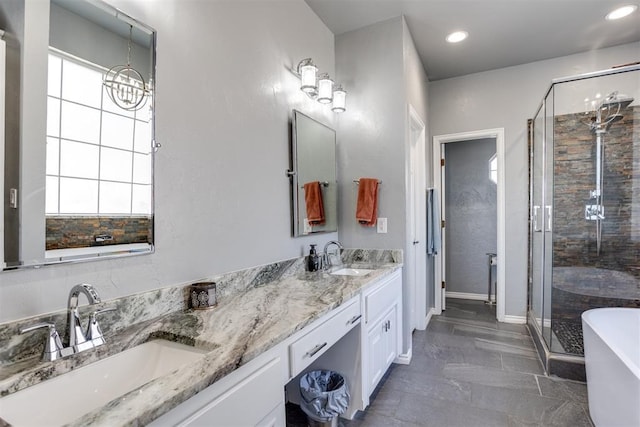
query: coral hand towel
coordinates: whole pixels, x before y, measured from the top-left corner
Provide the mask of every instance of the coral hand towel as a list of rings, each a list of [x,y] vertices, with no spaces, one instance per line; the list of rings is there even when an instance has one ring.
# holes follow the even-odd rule
[[[377,218],[378,192],[378,180],[373,178],[360,178],[359,183],[357,204],[356,213],[356,219],[360,224],[371,227],[375,226]]]
[[[315,181],[304,184],[305,200],[307,219],[310,225],[320,225],[325,223],[325,219],[322,194],[320,183],[319,181]]]

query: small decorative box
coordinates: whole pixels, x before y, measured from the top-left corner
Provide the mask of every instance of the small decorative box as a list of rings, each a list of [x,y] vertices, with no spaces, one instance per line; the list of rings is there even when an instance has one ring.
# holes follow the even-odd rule
[[[216,294],[216,282],[198,282],[200,283],[195,283],[189,286],[190,292],[190,300],[191,308],[198,310],[209,309],[215,307],[217,303]]]

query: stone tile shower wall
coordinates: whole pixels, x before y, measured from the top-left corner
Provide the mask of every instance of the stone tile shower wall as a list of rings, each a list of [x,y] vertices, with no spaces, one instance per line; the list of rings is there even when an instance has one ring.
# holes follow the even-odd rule
[[[152,243],[152,218],[143,216],[139,217],[80,217],[56,216],[46,218],[46,250],[76,248],[80,247],[117,244],[142,243]],[[107,241],[102,244],[95,241],[95,236],[104,234],[112,236],[113,240]]]
[[[604,215],[601,254],[596,253],[596,223],[585,219],[584,214],[585,205],[589,203],[589,192],[595,189],[595,162],[596,152],[595,136],[588,127],[590,116],[579,114],[556,116],[554,126],[554,233],[553,252],[554,266],[582,266],[624,271],[640,279],[640,107],[629,107],[622,111],[624,118],[611,126],[610,130],[604,135]]]
[[[555,336],[567,353],[583,354],[582,332],[580,314],[587,309],[608,306],[640,307],[640,107],[629,107],[621,111],[624,119],[613,124],[604,136],[604,167],[603,174],[604,215],[600,256],[596,249],[596,223],[585,219],[585,205],[589,204],[589,192],[595,189],[596,169],[596,136],[589,129],[590,116],[583,114],[570,114],[555,117],[554,128],[553,260],[554,274],[552,292],[551,323]],[[624,282],[631,285],[615,291]]]

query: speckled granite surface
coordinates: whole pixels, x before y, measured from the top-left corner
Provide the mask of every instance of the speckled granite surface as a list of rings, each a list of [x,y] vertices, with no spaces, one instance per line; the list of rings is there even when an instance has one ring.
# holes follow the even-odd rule
[[[66,311],[0,325],[0,394],[5,395],[153,339],[162,338],[177,341],[207,350],[206,356],[197,363],[185,366],[170,374],[156,379],[100,408],[93,409],[71,425],[143,425],[163,414],[240,366],[245,364],[354,296],[369,284],[391,273],[401,266],[402,251],[378,251],[344,250],[343,257],[346,265],[376,267],[376,271],[361,277],[332,275],[325,272],[304,272],[304,258],[294,259],[209,278],[218,283],[218,305],[214,310],[202,311],[186,310],[186,291],[184,286],[167,288],[102,303],[106,307],[116,307],[116,312],[106,313],[101,324],[108,342],[104,346],[53,362],[40,362],[43,338],[42,334],[18,335],[19,328],[48,319],[54,321],[64,332]]]

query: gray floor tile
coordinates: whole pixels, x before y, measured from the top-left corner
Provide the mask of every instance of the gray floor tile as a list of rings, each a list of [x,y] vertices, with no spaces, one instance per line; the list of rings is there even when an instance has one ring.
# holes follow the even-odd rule
[[[540,361],[538,358],[523,357],[509,354],[503,354],[502,357],[503,369],[508,371],[512,371],[533,374],[540,375],[544,375],[544,370]]]
[[[371,412],[388,416],[393,416],[398,408],[402,394],[390,388],[386,387],[386,382],[372,398],[370,402],[370,405],[367,409],[367,413]]]
[[[469,325],[455,325],[453,328],[453,335],[458,336],[466,336],[474,338],[478,338],[515,345],[519,345],[528,344],[528,338],[516,332],[505,331]]]
[[[400,369],[396,369],[393,376],[386,382],[385,387],[394,390],[401,392],[410,393],[422,396],[428,399],[441,399],[453,402],[468,403],[471,398],[471,391],[470,384],[468,383],[438,376],[428,375],[414,371]]]
[[[436,399],[426,399],[422,396],[407,393],[404,395],[396,414],[396,418],[411,423],[426,427],[467,427],[471,426],[478,427],[490,427],[509,426],[509,421],[507,415],[500,412],[471,407],[472,406]]]
[[[503,343],[491,340],[477,338],[474,342],[475,347],[482,350],[499,352],[505,354],[517,355],[527,357],[538,357],[537,354],[532,345],[522,344],[511,344]]]
[[[368,427],[418,427],[422,425],[416,424],[405,421],[399,419],[376,413],[368,413],[361,419],[353,420],[343,426],[346,427]]]
[[[447,364],[443,370],[443,374],[448,378],[460,381],[489,386],[501,387],[530,392],[538,392],[538,386],[534,375],[506,371],[499,369],[463,364]]]
[[[588,403],[587,388],[586,384],[584,383],[562,379],[554,377],[538,376],[537,378],[540,389],[543,396],[551,397],[559,399],[568,400],[584,404]]]
[[[541,396],[531,390],[527,392],[510,388],[496,387],[484,385],[474,384],[471,386],[472,392],[471,404],[475,407],[503,412],[519,423],[537,425],[548,419],[550,415],[560,410],[566,402],[561,400]]]

